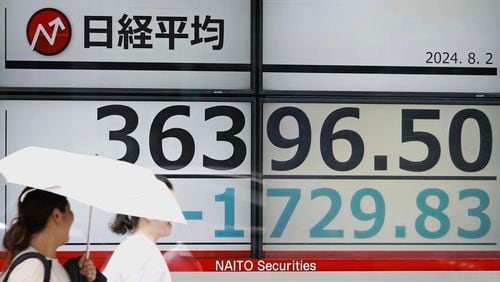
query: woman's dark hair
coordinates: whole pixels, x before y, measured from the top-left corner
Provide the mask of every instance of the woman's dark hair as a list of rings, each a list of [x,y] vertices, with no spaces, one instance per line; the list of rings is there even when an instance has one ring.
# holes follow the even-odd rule
[[[134,216],[130,216],[122,214],[117,214],[114,220],[111,224],[110,228],[114,233],[122,235],[132,231],[136,229],[139,223],[139,217]],[[162,182],[171,190],[173,190],[173,186],[169,180],[165,176],[161,175],[156,175],[156,178]]]
[[[6,233],[3,240],[3,246],[7,249],[9,256],[9,263],[18,254],[29,246],[33,235],[38,233],[45,228],[54,209],[57,209],[62,212],[65,212],[68,202],[66,197],[49,192],[32,188],[33,187],[26,187],[22,192],[17,202],[18,216],[12,220],[10,229]]]

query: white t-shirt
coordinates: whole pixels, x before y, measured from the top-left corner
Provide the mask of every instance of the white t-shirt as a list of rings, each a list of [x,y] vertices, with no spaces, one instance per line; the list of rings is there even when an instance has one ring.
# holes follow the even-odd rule
[[[107,282],[171,282],[170,272],[164,258],[154,242],[142,235],[131,235],[116,248],[103,273],[107,278]]]
[[[45,269],[43,263],[39,259],[35,258],[32,258],[25,260],[18,265],[14,269],[10,274],[8,282],[42,282],[44,277]],[[59,263],[57,259],[47,257],[47,259],[52,261],[51,274],[50,278],[50,282],[70,282],[70,279],[66,271],[63,266]],[[37,252],[34,248],[30,247],[20,253],[16,258],[22,254],[29,252]],[[2,282],[6,273],[0,278]]]

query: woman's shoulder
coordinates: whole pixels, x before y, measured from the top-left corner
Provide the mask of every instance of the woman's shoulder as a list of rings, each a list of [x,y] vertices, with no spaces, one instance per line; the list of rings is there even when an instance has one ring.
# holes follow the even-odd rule
[[[141,235],[131,235],[118,246],[113,253],[103,273],[108,277],[108,281],[123,281],[122,277],[129,277],[131,281],[159,281],[158,277],[163,272],[168,269],[166,264],[156,244],[146,237]],[[148,279],[143,277],[151,277],[155,277],[155,279]]]
[[[149,254],[156,252],[159,252],[155,244],[151,242],[146,242],[147,238],[141,238],[144,236],[136,235],[132,235],[127,237],[124,241],[119,244],[114,251],[108,264],[128,264],[132,262],[142,264],[143,262],[148,260]]]
[[[9,277],[9,281],[42,281],[45,274],[45,266],[43,260],[44,257],[42,255],[42,259],[33,256],[24,260],[17,265],[11,272]],[[69,277],[63,267],[58,263],[57,259],[44,258],[51,261],[51,281],[70,281]],[[22,252],[15,257],[13,261],[14,261],[22,255],[29,253],[35,253],[40,254],[36,250],[29,248]]]
[[[125,240],[121,243],[118,246],[114,251],[111,260],[118,262],[125,261],[128,263],[134,262],[135,264],[142,265],[146,263],[149,263],[160,260],[163,260],[161,253],[156,244],[146,237],[142,235],[131,235]]]
[[[34,258],[30,258],[23,261],[16,266],[11,272],[9,277],[9,281],[42,281],[45,273],[45,268],[43,262],[39,259]]]
[[[157,248],[156,244],[146,237],[142,235],[131,235],[117,247],[117,250],[121,250],[134,251],[136,250],[142,252],[150,250],[157,250]]]

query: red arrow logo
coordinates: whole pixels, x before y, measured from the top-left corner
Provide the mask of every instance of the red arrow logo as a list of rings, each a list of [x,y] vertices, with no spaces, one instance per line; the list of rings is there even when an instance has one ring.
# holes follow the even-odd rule
[[[71,26],[67,17],[61,12],[52,8],[47,8],[37,11],[30,19],[27,26],[27,38],[33,51],[35,51],[41,54],[50,56],[55,55],[63,51],[69,44],[71,37]]]

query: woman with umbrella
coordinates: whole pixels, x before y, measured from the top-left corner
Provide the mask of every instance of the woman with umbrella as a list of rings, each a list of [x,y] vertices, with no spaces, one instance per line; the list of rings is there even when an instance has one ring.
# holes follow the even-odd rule
[[[112,231],[122,235],[128,233],[132,233],[126,240],[119,245],[115,250],[103,273],[107,278],[109,282],[171,282],[169,270],[164,258],[155,243],[162,237],[170,236],[172,226],[171,222],[140,217],[117,214],[115,219],[111,226]],[[160,176],[156,177],[171,190],[173,190],[172,184],[166,177]]]
[[[169,235],[171,226],[170,222],[187,223],[180,208],[172,194],[154,175],[151,170],[125,162],[97,156],[77,154],[58,150],[36,147],[27,147],[10,154],[0,161],[0,174],[5,178],[6,182],[39,188],[62,196],[64,201],[59,204],[50,204],[44,200],[37,200],[31,213],[38,218],[37,207],[49,208],[41,219],[42,223],[34,230],[30,229],[26,231],[29,237],[45,230],[45,225],[50,226],[49,233],[43,232],[45,238],[51,242],[46,254],[53,255],[57,247],[65,243],[68,239],[68,231],[72,221],[72,215],[66,207],[66,197],[90,205],[87,246],[90,242],[91,213],[93,206],[108,212],[138,216],[137,224],[131,223],[129,230],[139,231],[136,238],[148,237],[155,248],[147,254],[156,254],[156,258],[161,255],[154,243],[158,238]],[[33,243],[31,237],[18,246],[19,230],[9,235],[10,239],[6,241],[6,246],[14,256],[23,251]],[[163,259],[163,268],[165,280],[159,281],[170,281],[169,272]],[[33,192],[25,191],[24,195],[28,199]],[[144,230],[141,222],[147,223]],[[97,271],[97,280],[102,277]],[[81,263],[85,272],[85,263]],[[25,212],[20,208],[20,214]],[[157,280],[143,280],[148,282]],[[23,224],[24,229],[28,228]]]
[[[26,187],[21,194],[17,203],[18,215],[11,227],[5,235],[3,243],[8,252],[9,258],[9,267],[1,281],[41,281],[64,282],[70,281],[69,275],[56,259],[56,251],[58,247],[65,244],[69,239],[69,231],[74,219],[71,209],[66,197],[42,190]],[[80,272],[88,281],[94,281],[96,277],[96,269],[92,261],[83,257],[79,260]]]

